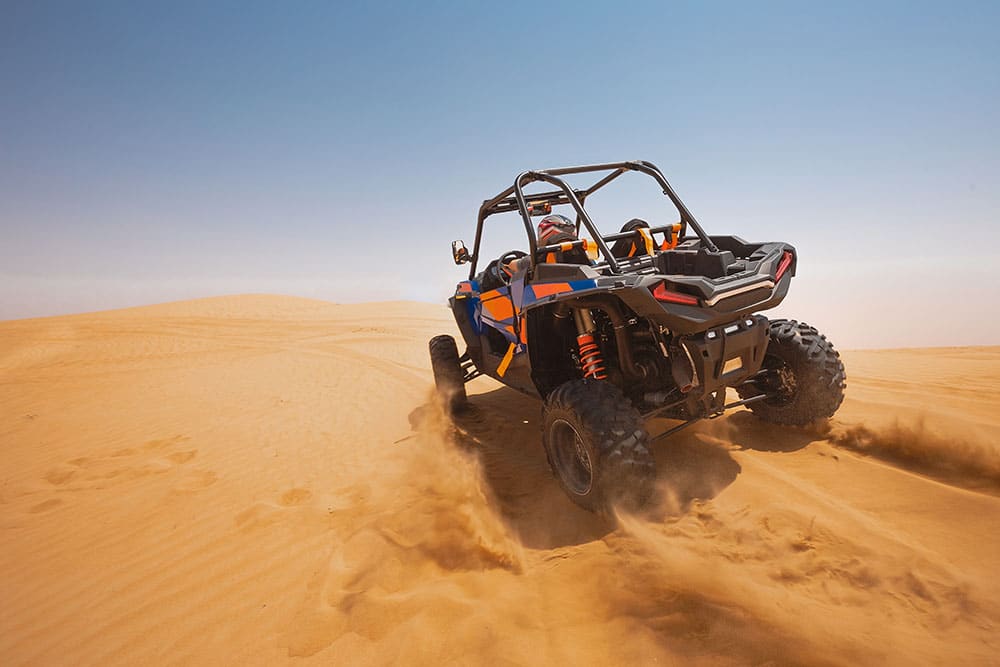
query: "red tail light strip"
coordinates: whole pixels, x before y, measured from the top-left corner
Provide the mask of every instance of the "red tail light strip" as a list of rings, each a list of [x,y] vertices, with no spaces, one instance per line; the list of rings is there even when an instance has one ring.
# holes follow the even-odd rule
[[[699,302],[698,298],[684,294],[667,290],[664,283],[660,283],[652,292],[655,299],[662,302],[667,302],[680,304],[697,306]]]
[[[786,250],[783,254],[783,256],[776,273],[775,282],[779,281],[792,264],[793,256],[791,252]]]

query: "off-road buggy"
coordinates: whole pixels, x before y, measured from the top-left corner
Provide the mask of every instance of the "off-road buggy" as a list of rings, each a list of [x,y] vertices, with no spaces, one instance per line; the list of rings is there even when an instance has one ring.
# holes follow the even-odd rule
[[[708,236],[655,165],[644,160],[525,172],[517,176],[513,185],[481,205],[472,254],[460,240],[452,244],[455,264],[471,263],[469,279],[459,283],[449,302],[467,347],[461,356],[452,336],[437,336],[430,341],[430,353],[437,390],[449,409],[460,412],[467,400],[464,383],[482,374],[543,400],[542,441],[551,468],[569,497],[585,508],[600,512],[619,502],[638,507],[652,496],[655,468],[645,421],[656,416],[684,421],[656,437],[664,437],[702,419],[718,417],[726,410],[743,405],[765,421],[788,425],[804,425],[833,415],[843,400],[846,373],[836,350],[815,328],[793,320],[769,320],[756,312],[774,307],[784,299],[798,263],[795,248],[784,242],[749,243],[735,236]],[[620,232],[601,235],[584,206],[588,197],[630,170],[652,176],[677,211],[679,221],[657,226],[634,218]],[[493,260],[478,274],[484,223],[493,214],[519,211],[527,236],[527,251],[512,250]],[[563,204],[575,212],[576,236],[539,247],[532,220]],[[572,188],[562,177],[594,172],[602,177],[586,189]],[[556,189],[527,195],[524,187],[538,181]],[[734,388],[739,400],[727,403],[727,388]]]

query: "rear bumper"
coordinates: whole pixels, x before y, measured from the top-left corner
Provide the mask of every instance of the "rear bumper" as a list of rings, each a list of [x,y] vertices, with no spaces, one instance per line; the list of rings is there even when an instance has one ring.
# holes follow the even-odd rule
[[[714,327],[700,334],[682,337],[681,343],[689,356],[699,382],[692,392],[707,410],[711,412],[725,402],[725,388],[739,385],[760,370],[768,342],[768,319],[760,315],[748,315],[726,324]]]

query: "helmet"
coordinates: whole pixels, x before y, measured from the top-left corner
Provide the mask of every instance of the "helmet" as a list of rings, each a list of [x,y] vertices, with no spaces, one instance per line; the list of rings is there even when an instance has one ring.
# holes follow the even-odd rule
[[[563,233],[575,236],[576,232],[576,226],[567,217],[557,214],[553,214],[545,217],[538,223],[538,240],[543,246],[548,239],[558,233]]]

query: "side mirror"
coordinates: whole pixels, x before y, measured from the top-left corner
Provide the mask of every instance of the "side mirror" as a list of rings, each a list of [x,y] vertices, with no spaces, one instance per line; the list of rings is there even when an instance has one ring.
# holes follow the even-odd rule
[[[456,265],[460,265],[471,261],[471,257],[462,240],[457,240],[452,242],[452,249],[453,259]]]

